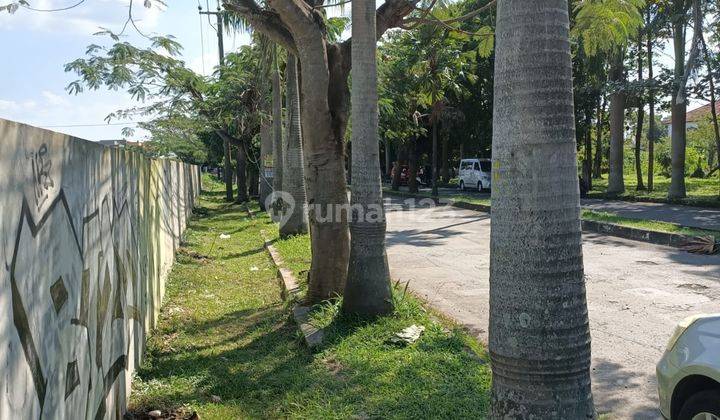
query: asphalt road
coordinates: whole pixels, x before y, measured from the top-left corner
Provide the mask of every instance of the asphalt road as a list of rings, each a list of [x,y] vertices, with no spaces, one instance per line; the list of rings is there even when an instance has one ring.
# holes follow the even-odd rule
[[[592,199],[581,199],[582,208],[589,210],[612,213],[622,217],[662,221],[696,228],[716,230],[720,230],[720,209],[714,208],[708,208],[671,204],[644,202],[633,202],[614,200]],[[471,190],[462,192],[456,188],[439,188],[439,195],[451,198],[456,195],[462,194],[475,196],[479,198],[490,198],[490,192],[478,192]],[[432,190],[423,187],[422,192],[428,193]]]
[[[598,413],[611,413],[611,418],[659,418],[655,373],[655,367],[677,322],[688,316],[699,313],[717,312],[720,298],[720,256],[702,256],[689,254],[677,249],[594,234],[584,234],[584,253],[593,354],[592,367],[593,391]],[[483,341],[487,341],[490,215],[451,207],[422,208],[406,208],[400,198],[390,198],[386,200],[388,222],[387,243],[392,279],[410,282],[410,289],[426,299],[435,307],[465,325]]]

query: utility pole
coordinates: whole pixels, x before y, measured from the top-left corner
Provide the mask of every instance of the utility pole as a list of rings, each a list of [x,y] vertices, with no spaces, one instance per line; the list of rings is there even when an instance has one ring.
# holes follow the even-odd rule
[[[231,162],[231,157],[230,144],[227,138],[223,138],[224,160],[224,179],[226,187],[226,201],[231,202],[233,201],[233,180]],[[219,9],[215,12],[207,11],[203,11],[201,6],[198,4],[199,15],[215,15],[217,20],[217,29],[218,45],[219,63],[222,68],[224,64],[223,25],[223,16],[221,10]]]

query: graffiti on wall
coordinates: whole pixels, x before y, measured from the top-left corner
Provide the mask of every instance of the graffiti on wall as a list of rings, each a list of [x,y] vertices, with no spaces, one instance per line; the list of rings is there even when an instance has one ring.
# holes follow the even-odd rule
[[[14,386],[6,389],[12,412],[28,414],[28,418],[77,418],[96,419],[121,417],[129,387],[130,375],[140,361],[145,339],[145,317],[153,317],[148,300],[155,299],[152,282],[159,281],[157,272],[152,267],[152,240],[140,240],[143,233],[137,206],[138,171],[112,171],[111,191],[105,191],[95,208],[87,204],[82,218],[73,217],[66,190],[53,180],[53,167],[48,146],[44,144],[36,151],[29,154],[33,196],[23,198],[15,231],[9,274],[13,324],[19,346],[10,345],[8,358],[21,368],[8,369],[6,381]],[[178,197],[162,194],[156,199],[167,206],[180,205]],[[156,209],[152,214],[159,218],[163,212]]]

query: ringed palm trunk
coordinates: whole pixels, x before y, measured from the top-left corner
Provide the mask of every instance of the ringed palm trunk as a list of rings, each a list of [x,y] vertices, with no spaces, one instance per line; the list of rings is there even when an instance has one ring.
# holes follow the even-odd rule
[[[289,214],[285,215],[285,223],[280,226],[280,236],[285,237],[299,234],[308,233],[308,218],[304,178],[302,144],[302,134],[300,118],[300,103],[298,87],[297,61],[294,55],[288,54],[286,69],[287,101],[287,122],[289,127],[284,162],[287,171],[283,174],[282,185],[282,190],[290,194],[294,202]]]
[[[586,187],[588,191],[592,190],[592,140],[591,136],[592,130],[592,109],[588,108],[585,111],[585,122],[583,136],[584,148],[583,171],[583,176]]]
[[[617,90],[610,95],[610,129],[609,172],[607,193],[611,195],[616,195],[624,193],[625,189],[624,182],[624,123],[626,100],[626,93],[621,90]],[[610,71],[611,81],[620,82],[624,81],[624,66],[623,62],[624,54],[624,49],[616,53]]]
[[[675,199],[686,197],[685,176],[686,129],[686,119],[687,101],[678,102],[678,88],[677,84],[682,77],[685,71],[685,19],[678,19],[673,24],[673,41],[675,61],[674,72],[674,79],[676,83],[671,100],[671,180],[668,192],[668,198]]]
[[[647,189],[651,192],[654,188],[654,157],[655,135],[656,126],[655,125],[655,92],[652,86],[654,82],[654,76],[653,72],[654,68],[653,59],[653,48],[652,44],[654,35],[653,35],[652,31],[648,31],[646,43],[648,72],[648,79],[651,83],[651,87],[649,93],[649,99],[648,103],[649,109],[648,149],[648,164]],[[650,15],[648,10],[648,22],[650,22]]]
[[[282,191],[283,173],[284,164],[283,160],[282,109],[282,100],[281,85],[276,47],[274,47],[274,59],[272,77],[272,119],[273,123],[272,127],[273,145],[273,189],[276,191]]]
[[[432,174],[431,184],[432,188],[431,192],[432,196],[437,197],[438,195],[438,188],[437,184],[438,174],[438,131],[438,124],[437,117],[433,116],[431,121],[432,127],[431,129],[432,133]],[[435,92],[432,93],[433,109],[434,109],[436,105],[436,96]]]
[[[268,197],[272,193],[273,187],[272,164],[273,144],[272,129],[270,125],[265,123],[261,125],[260,132],[260,138],[261,144],[259,168],[259,203],[262,210],[266,211],[265,203]]]
[[[386,223],[382,198],[379,157],[377,73],[376,56],[375,1],[354,1],[352,5],[352,86],[351,94],[352,112],[352,172],[351,200],[352,214],[350,222],[351,242],[348,273],[342,308],[345,313],[372,317],[391,313],[393,308],[385,243]]]
[[[603,116],[605,112],[605,99],[604,96],[598,99],[597,119],[596,126],[595,151],[593,170],[593,178],[598,179],[602,178],[601,172],[603,151],[602,144],[603,120]]]
[[[241,144],[237,144],[236,164],[237,162],[236,170],[237,174],[236,174],[238,190],[236,200],[235,198],[236,203],[242,203],[248,200],[247,171],[247,159],[244,146]]]
[[[226,201],[233,201],[233,184],[232,167],[231,150],[231,146],[229,140],[223,137],[224,161],[224,178],[226,189]]]
[[[642,95],[639,100],[636,129],[634,154],[635,156],[635,166],[637,183],[636,190],[645,190],[642,172],[641,147],[642,135],[644,119],[644,106],[645,106]],[[638,81],[643,81],[643,68],[642,45],[641,40],[638,45],[638,55],[637,59]]]
[[[491,241],[489,346],[492,368],[491,418],[557,418],[576,419],[596,417],[591,393],[590,370],[590,338],[583,268],[576,152],[569,30],[568,4],[567,0],[499,0],[497,14],[493,136],[493,173]]]

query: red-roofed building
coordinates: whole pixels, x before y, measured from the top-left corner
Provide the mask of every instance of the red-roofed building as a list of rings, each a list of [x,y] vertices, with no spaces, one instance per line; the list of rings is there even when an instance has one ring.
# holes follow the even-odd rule
[[[686,129],[696,129],[699,123],[706,118],[710,118],[711,114],[711,109],[710,104],[707,104],[691,110],[686,113]],[[671,119],[668,115],[668,117],[662,119],[661,123],[667,127],[669,136],[671,129]],[[717,114],[720,115],[720,101],[718,101],[715,106]]]

